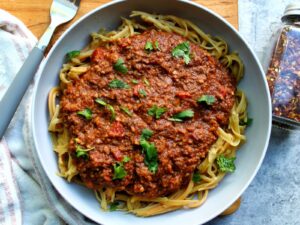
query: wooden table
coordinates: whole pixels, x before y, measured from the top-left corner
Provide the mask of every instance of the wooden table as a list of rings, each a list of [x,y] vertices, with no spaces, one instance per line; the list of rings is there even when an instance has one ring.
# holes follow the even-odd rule
[[[5,10],[9,12],[23,21],[28,28],[32,31],[35,36],[39,38],[43,33],[46,29],[50,21],[49,13],[49,9],[53,0],[0,0],[0,8]],[[201,4],[209,8],[218,13],[222,16],[238,29],[238,0],[194,0],[194,2]],[[58,28],[50,45],[51,46],[68,26],[69,26],[75,21],[83,15],[93,9],[112,0],[81,0],[80,8],[75,18],[69,23]],[[239,198],[233,205],[224,212],[224,215],[231,214],[239,208],[240,202]]]

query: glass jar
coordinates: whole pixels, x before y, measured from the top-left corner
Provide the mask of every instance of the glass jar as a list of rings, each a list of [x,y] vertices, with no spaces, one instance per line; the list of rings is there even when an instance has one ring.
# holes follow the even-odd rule
[[[300,3],[295,4],[291,4],[286,7],[284,14],[281,19],[282,21],[282,26],[271,60],[267,73],[267,78],[272,100],[272,104],[273,122],[278,125],[281,125],[285,127],[300,128]]]

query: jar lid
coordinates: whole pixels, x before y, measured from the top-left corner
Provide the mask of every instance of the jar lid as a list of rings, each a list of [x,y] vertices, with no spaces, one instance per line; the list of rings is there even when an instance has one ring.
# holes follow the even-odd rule
[[[284,14],[282,17],[282,20],[284,20],[289,16],[300,16],[300,3],[292,3],[288,5],[287,5],[285,9]]]

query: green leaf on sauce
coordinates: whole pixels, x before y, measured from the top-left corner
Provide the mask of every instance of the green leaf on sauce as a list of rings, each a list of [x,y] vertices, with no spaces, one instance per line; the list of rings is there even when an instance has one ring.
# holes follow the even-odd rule
[[[155,143],[150,143],[145,139],[141,138],[140,141],[140,145],[142,146],[142,150],[145,155],[145,157],[144,161],[145,165],[147,165],[148,168],[151,173],[155,173],[157,171],[158,167],[158,157],[157,150],[154,144]]]
[[[155,41],[155,49],[160,51],[159,42],[157,41]]]
[[[121,161],[125,163],[126,163],[130,161],[132,159],[128,156],[124,156],[123,160]]]
[[[90,120],[92,119],[92,113],[91,109],[87,108],[81,111],[77,112],[77,114],[83,116],[85,119]]]
[[[123,179],[127,174],[126,170],[124,168],[122,163],[117,163],[113,165],[114,173],[113,180],[119,179]]]
[[[152,116],[157,119],[159,119],[167,110],[164,108],[158,107],[157,105],[153,105],[148,111],[148,115]]]
[[[110,206],[109,210],[112,211],[116,211],[118,209],[119,203],[120,202],[112,202],[110,205]]]
[[[139,89],[139,93],[142,97],[146,97],[147,95],[147,94],[144,89]]]
[[[168,120],[176,122],[182,122],[184,119],[193,118],[194,114],[194,111],[190,109],[186,109],[188,110],[185,110],[179,113],[174,115],[173,117],[168,119]]]
[[[195,172],[192,177],[193,182],[197,183],[201,180],[201,176],[200,176],[199,172]]]
[[[76,57],[80,55],[80,51],[78,50],[73,50],[75,51],[71,51],[66,54],[67,60],[70,61],[71,59]]]
[[[200,103],[205,103],[207,105],[212,105],[216,100],[214,96],[212,95],[202,95],[201,97],[197,99],[197,102]]]
[[[94,101],[97,103],[103,106],[106,106],[107,104],[105,101],[99,98],[98,98]]]
[[[130,81],[134,84],[138,84],[139,83],[138,80],[134,79],[133,79]]]
[[[244,126],[249,126],[253,123],[253,119],[251,118],[247,118],[247,120],[246,121],[242,120],[239,121],[239,125]]]
[[[153,46],[151,42],[149,41],[147,41],[145,45],[144,49],[148,51],[152,51],[153,50]]]
[[[189,64],[190,60],[191,60],[190,55],[190,46],[189,42],[184,42],[182,43],[177,45],[172,51],[172,56],[176,58],[182,57],[184,60],[185,64]]]
[[[222,155],[221,154],[218,158],[217,156],[217,164],[220,171],[225,172],[234,172],[236,168],[234,162],[236,159],[236,157],[234,157],[228,158]]]
[[[126,107],[122,106],[120,106],[120,109],[125,112],[128,116],[132,116],[133,113]]]
[[[114,69],[115,70],[122,73],[122,74],[126,74],[128,71],[127,67],[126,67],[123,59],[121,58],[119,58],[116,62],[113,67]]]
[[[153,135],[153,131],[149,129],[146,129],[146,128],[142,130],[141,139],[143,139],[147,140]]]
[[[88,153],[87,152],[94,149],[94,148],[85,149],[81,146],[77,144],[76,145],[76,151],[75,149],[76,153],[76,157],[78,158],[81,157],[86,158],[88,157]]]
[[[131,87],[126,83],[118,79],[115,79],[113,80],[109,83],[109,87],[111,88],[118,89],[126,89]]]
[[[145,84],[149,87],[150,85],[149,81],[145,78],[143,80]]]

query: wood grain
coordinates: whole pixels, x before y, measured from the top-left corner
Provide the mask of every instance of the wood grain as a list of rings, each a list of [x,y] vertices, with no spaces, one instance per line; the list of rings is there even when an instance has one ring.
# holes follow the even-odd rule
[[[5,10],[9,12],[23,21],[28,28],[32,31],[35,36],[39,38],[43,33],[46,29],[50,22],[49,11],[50,5],[51,7],[52,0],[0,0],[0,8]],[[201,4],[207,7],[221,15],[233,25],[238,28],[238,0],[194,0],[194,2]],[[112,1],[110,0],[81,0],[80,8],[75,18],[69,23],[62,26],[58,28],[55,34],[54,39],[55,40],[60,36],[63,31],[75,21],[83,15],[93,9],[103,4]]]

